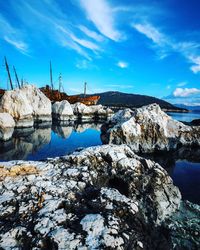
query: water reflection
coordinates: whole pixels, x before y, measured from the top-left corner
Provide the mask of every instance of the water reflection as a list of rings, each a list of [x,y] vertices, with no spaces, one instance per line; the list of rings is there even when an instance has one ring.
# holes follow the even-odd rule
[[[51,126],[34,128],[23,129],[19,129],[15,130],[12,139],[6,142],[2,142],[0,145],[0,161],[19,160],[39,160],[51,157],[61,156],[73,151],[80,147],[85,147],[97,145],[101,145],[100,134],[100,130],[101,124],[94,124],[86,123],[84,124],[74,124],[73,126],[66,123],[64,127],[57,124]]]
[[[145,155],[141,155],[157,162],[163,167],[164,167],[172,178],[176,186],[178,186],[184,199],[186,199],[196,204],[200,204],[200,148],[189,148],[183,147],[173,152],[168,152]]]

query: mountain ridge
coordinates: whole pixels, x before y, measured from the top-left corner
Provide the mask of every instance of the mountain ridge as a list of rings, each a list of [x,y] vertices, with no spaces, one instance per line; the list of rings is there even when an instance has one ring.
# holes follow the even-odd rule
[[[182,111],[187,111],[187,110],[183,108],[177,107],[168,102],[158,98],[146,95],[136,94],[125,93],[118,91],[109,91],[101,93],[96,93],[92,95],[99,95],[100,99],[98,103],[106,106],[123,107],[138,108],[142,106],[148,105],[153,103],[157,103],[162,109]]]

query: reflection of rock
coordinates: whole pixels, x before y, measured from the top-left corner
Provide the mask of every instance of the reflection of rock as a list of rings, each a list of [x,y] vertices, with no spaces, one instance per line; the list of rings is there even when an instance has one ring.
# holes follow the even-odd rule
[[[73,131],[73,127],[71,126],[65,126],[67,127],[63,126],[52,126],[52,131],[53,129],[54,133],[58,134],[61,138],[63,138],[67,139],[69,136],[70,138],[70,136]]]
[[[32,130],[28,129],[25,130],[23,129],[15,131],[14,136],[18,136],[17,137],[13,137],[9,142],[10,143],[2,143],[0,149],[0,157],[2,160],[19,159],[26,159],[30,153],[36,152],[38,149],[46,144],[49,144],[51,139],[51,128],[48,128],[44,129],[40,129]]]
[[[88,129],[92,129],[97,130],[99,131],[102,125],[101,123],[80,123],[76,124],[74,128],[76,132],[82,133],[83,132]]]
[[[7,113],[0,113],[0,140],[1,140],[5,141],[10,139],[12,136],[14,130],[15,124],[15,123],[11,115]]]
[[[71,104],[74,114],[75,115],[82,120],[85,121],[97,120],[106,119],[113,114],[113,111],[111,109],[103,107],[102,105],[95,105],[87,106],[81,103],[76,103],[72,105]]]
[[[33,122],[35,121],[39,122],[43,121],[47,121],[51,120],[51,103],[49,99],[38,89],[35,86],[31,85],[27,85],[25,86],[24,86],[20,89],[10,90],[12,91],[6,91],[2,97],[0,103],[0,108],[3,112],[7,112],[15,119],[16,123],[16,127],[28,127],[33,126]]]
[[[200,127],[192,127],[185,125],[182,123],[174,120],[160,109],[160,107],[156,104],[150,104],[152,105],[145,106],[134,111],[127,109],[117,112],[102,128],[102,132],[104,133],[107,140],[106,143],[122,144],[124,143],[129,145],[135,151],[146,152],[150,152],[164,150],[170,150],[175,149],[179,146],[183,145],[187,146],[196,145],[200,145]]]
[[[73,110],[70,104],[67,100],[66,100],[59,102],[55,102],[52,106],[52,115],[54,119],[62,121],[62,120],[66,121],[68,120],[72,120],[74,119],[74,115]]]
[[[5,178],[2,183],[2,190],[0,202],[0,219],[7,222],[2,224],[0,236],[0,247],[4,248],[6,245],[9,249],[16,247],[27,249],[31,248],[66,249],[171,249],[175,240],[171,236],[171,232],[181,224],[175,215],[181,201],[179,191],[173,184],[171,179],[163,169],[156,163],[138,156],[127,146],[105,145],[107,146],[92,147],[65,157],[43,162],[29,162],[32,167],[36,166],[37,174]],[[191,249],[195,246],[195,242],[199,243],[199,238],[194,233],[190,240]],[[184,240],[178,233],[176,240],[185,241],[190,232],[185,230]],[[11,162],[2,168],[10,169]]]

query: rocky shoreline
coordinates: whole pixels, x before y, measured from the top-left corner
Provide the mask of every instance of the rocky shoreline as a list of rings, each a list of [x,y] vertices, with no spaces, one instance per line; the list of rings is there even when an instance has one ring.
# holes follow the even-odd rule
[[[0,214],[1,222],[0,247],[4,249],[104,249],[184,249],[198,249],[199,243],[199,229],[198,218],[200,211],[199,207],[187,202],[182,202],[180,193],[165,170],[157,163],[138,156],[126,145],[106,145],[86,149],[61,158],[52,159],[42,162],[9,162],[1,165],[1,185]]]
[[[149,153],[176,150],[180,147],[184,146],[191,147],[200,147],[200,126],[188,126],[171,118],[155,104],[146,106],[135,110],[127,109],[119,111],[115,114],[109,109],[104,108],[100,105],[88,107],[80,103],[72,105],[65,101],[51,105],[34,86],[25,86],[23,90],[11,91],[0,100],[0,132],[1,140],[7,141],[15,133],[20,133],[19,127],[26,127],[27,135],[36,123],[52,122],[52,118],[58,124],[73,124],[78,120],[87,121],[104,120],[104,124],[101,128],[102,132],[102,139],[107,145],[92,147],[62,157],[58,157],[41,161],[15,161],[0,163],[0,249],[77,249],[81,250],[92,249],[173,249],[177,250],[188,249],[199,249],[200,245],[200,207],[187,201],[182,201],[180,191],[174,184],[168,173],[156,162],[138,155],[138,153]],[[62,136],[66,137],[70,132],[69,126],[66,131],[60,131],[58,126],[54,125],[54,130]],[[40,133],[32,133],[32,140],[39,144]],[[47,127],[44,140],[48,140],[50,131]]]
[[[27,128],[34,127],[36,124],[57,122],[61,124],[70,122],[73,123],[77,121],[87,122],[104,121],[113,115],[113,111],[110,109],[101,105],[97,105],[87,106],[81,103],[76,103],[72,105],[66,100],[52,104],[50,100],[37,88],[33,85],[24,85],[21,89],[17,89],[10,91],[6,91],[0,100],[0,140],[5,141],[9,140],[12,136],[15,128]]]

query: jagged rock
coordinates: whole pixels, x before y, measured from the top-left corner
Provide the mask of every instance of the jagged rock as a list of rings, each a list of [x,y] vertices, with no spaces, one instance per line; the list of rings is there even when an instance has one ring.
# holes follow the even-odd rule
[[[188,126],[178,121],[174,120],[164,112],[160,108],[157,104],[150,104],[152,105],[145,106],[134,111],[127,109],[116,113],[102,128],[102,137],[105,143],[123,144],[124,143],[129,145],[134,151],[138,152],[150,152],[164,150],[168,151],[176,148],[180,146],[192,146],[200,145],[200,127],[194,127]]]
[[[47,121],[51,121],[51,103],[49,99],[37,88],[33,85],[26,85],[21,88],[22,89],[17,89],[5,92],[0,101],[0,108],[1,112],[6,112],[10,114],[14,119],[16,123],[16,127],[29,127],[33,126],[34,121],[38,122]]]
[[[106,108],[101,105],[95,105],[87,106],[81,103],[77,103],[72,105],[73,111],[76,116],[84,121],[88,121],[98,119],[106,119],[113,114],[113,112],[110,108]]]
[[[10,114],[6,113],[0,113],[0,140],[5,141],[9,140],[12,136],[14,130],[15,124],[15,122]]]
[[[170,249],[174,242],[172,225],[181,225],[176,218],[177,211],[180,205],[181,199],[180,192],[173,184],[172,180],[164,169],[158,164],[138,156],[126,145],[104,145],[83,150],[64,157],[41,162],[10,162],[2,164],[1,169],[12,173],[13,166],[20,165],[20,170],[24,165],[28,165],[37,172],[27,171],[23,175],[7,176],[0,183],[1,194],[0,199],[0,247],[4,248],[47,249]],[[198,237],[194,242],[191,236],[189,245],[200,244]],[[176,239],[184,241],[179,233]],[[185,237],[190,233],[186,230]]]
[[[73,110],[70,104],[67,100],[64,100],[60,102],[55,102],[52,106],[52,114],[54,119],[61,121],[68,121],[68,120],[70,121],[74,119],[74,115]]]

